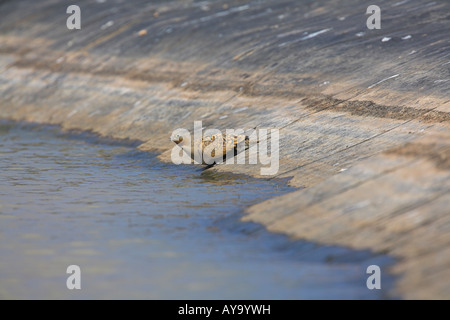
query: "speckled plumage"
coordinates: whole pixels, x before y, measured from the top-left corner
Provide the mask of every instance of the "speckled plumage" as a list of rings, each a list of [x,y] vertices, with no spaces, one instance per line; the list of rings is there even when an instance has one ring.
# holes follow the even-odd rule
[[[171,139],[176,143],[193,159],[195,160],[195,154],[197,151],[197,158],[200,159],[200,152],[202,156],[202,164],[208,164],[204,159],[210,155],[211,158],[221,158],[225,163],[227,155],[231,157],[238,155],[240,142],[244,144],[243,150],[247,149],[249,145],[249,137],[244,135],[228,135],[219,133],[211,136],[205,136],[192,142],[190,148],[187,148],[182,138],[180,139]],[[222,154],[216,154],[216,151],[222,149]]]

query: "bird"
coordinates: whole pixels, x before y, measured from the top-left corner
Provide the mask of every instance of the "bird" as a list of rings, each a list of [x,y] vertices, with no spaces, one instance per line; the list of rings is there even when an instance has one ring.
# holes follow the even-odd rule
[[[182,135],[174,133],[170,139],[173,142],[183,149],[183,150],[191,159],[196,160],[195,156],[197,152],[197,157],[202,159],[202,164],[208,165],[208,169],[218,162],[220,163],[226,161],[227,157],[231,158],[235,156],[240,152],[249,148],[250,140],[248,136],[242,135],[218,133],[210,136],[203,136],[202,138],[194,140],[189,143],[189,139],[185,139]],[[214,159],[213,164],[205,161],[209,156]],[[222,157],[221,161],[216,161],[216,152],[219,150],[217,157]],[[243,142],[244,146],[243,150],[240,150],[240,146]],[[223,151],[220,153],[220,149]]]

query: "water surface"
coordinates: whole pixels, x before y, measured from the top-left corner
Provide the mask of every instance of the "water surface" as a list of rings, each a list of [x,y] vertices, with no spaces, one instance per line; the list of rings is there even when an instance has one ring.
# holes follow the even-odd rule
[[[270,234],[257,225],[239,222],[239,216],[247,206],[292,190],[281,181],[257,180],[242,176],[212,174],[193,166],[176,166],[159,162],[154,155],[138,151],[130,144],[104,143],[86,135],[82,137],[62,133],[56,128],[0,123],[0,298],[135,298],[158,299],[304,299],[317,298],[372,299],[383,298],[392,281],[388,277],[383,279],[383,291],[371,291],[366,288],[366,269],[369,264],[389,265],[390,259],[363,251],[354,251],[338,247],[322,246],[300,241],[293,242],[280,235]],[[82,272],[82,289],[70,291],[66,286],[68,265],[79,265]]]

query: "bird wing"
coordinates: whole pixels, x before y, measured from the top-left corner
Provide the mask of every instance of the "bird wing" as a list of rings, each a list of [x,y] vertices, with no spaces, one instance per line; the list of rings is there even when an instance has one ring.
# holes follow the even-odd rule
[[[203,155],[206,147],[211,146],[210,150],[212,149],[211,153],[211,157],[215,158],[216,154],[216,150],[220,150],[222,147],[222,155],[224,160],[226,159],[226,155],[233,152],[234,156],[237,152],[238,144],[248,139],[245,135],[234,135],[218,134],[209,136],[205,136],[195,141],[193,147],[199,147]],[[192,150],[192,156],[194,151]]]

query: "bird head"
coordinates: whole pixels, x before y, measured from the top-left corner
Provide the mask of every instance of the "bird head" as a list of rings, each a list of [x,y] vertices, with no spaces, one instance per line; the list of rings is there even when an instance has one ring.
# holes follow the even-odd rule
[[[170,140],[177,144],[181,143],[183,141],[183,137],[179,134],[173,133],[170,139]]]

